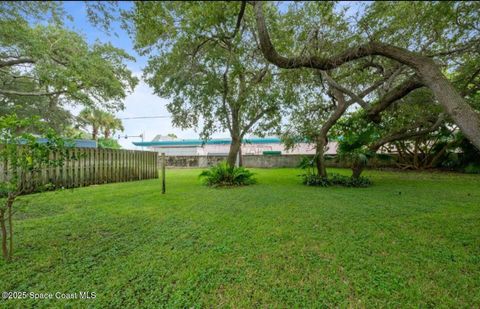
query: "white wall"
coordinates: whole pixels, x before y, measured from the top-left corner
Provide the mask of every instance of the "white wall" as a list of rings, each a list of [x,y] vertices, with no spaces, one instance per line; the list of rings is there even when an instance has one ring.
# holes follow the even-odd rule
[[[218,145],[214,144],[208,144],[203,147],[197,146],[184,146],[180,147],[166,146],[156,146],[150,147],[150,149],[159,152],[164,152],[168,156],[184,156],[207,155],[213,155],[228,154],[230,145],[226,144],[222,144]],[[295,148],[289,151],[286,150],[283,144],[277,143],[272,143],[268,144],[242,144],[242,155],[262,155],[264,151],[280,151],[284,154],[315,154],[315,148],[313,144],[302,143],[298,144]],[[325,154],[336,154],[337,144],[336,142],[329,142]]]
[[[156,146],[152,146],[154,147],[149,147],[149,150],[156,151],[160,153],[164,153],[168,156],[193,156],[200,155],[198,148],[201,148],[196,146],[186,147],[176,147],[168,146],[164,147]]]

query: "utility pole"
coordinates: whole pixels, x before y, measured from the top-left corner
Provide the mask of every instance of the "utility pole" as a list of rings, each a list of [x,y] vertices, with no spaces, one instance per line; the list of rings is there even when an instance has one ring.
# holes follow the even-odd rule
[[[166,186],[165,171],[166,160],[165,159],[165,153],[161,153],[161,159],[162,179],[162,194],[165,194],[166,190]]]

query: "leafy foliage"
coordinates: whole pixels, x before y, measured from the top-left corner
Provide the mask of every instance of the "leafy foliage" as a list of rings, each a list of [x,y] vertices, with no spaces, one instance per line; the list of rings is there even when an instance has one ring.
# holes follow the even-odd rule
[[[317,186],[326,187],[333,186],[356,187],[369,187],[372,183],[370,179],[366,177],[360,177],[356,178],[338,174],[331,174],[327,177],[323,177],[319,175],[313,174],[303,174],[302,177],[302,183],[309,186]]]
[[[0,158],[1,162],[9,162],[4,172],[9,176],[0,183],[1,196],[6,196],[9,194],[21,194],[21,188],[20,184],[25,178],[27,173],[38,173],[43,167],[54,166],[61,166],[68,154],[68,150],[69,142],[59,136],[44,122],[40,121],[38,117],[34,117],[23,119],[18,118],[16,115],[0,116]],[[30,133],[31,130],[41,133],[41,137],[46,138],[47,142],[39,142],[38,137]],[[50,155],[54,153],[58,154],[54,160]]]
[[[305,170],[314,168],[315,161],[315,157],[313,156],[314,157],[307,156],[303,156],[297,167]]]
[[[204,171],[198,176],[203,179],[203,180],[206,185],[215,187],[230,186],[238,186],[251,185],[256,183],[256,180],[253,178],[254,174],[248,170],[243,167],[231,167],[224,161]]]
[[[331,174],[329,179],[333,185],[336,185],[348,187],[367,187],[371,185],[372,183],[370,179],[366,177],[360,177],[356,178],[338,174]]]
[[[465,167],[464,171],[468,174],[480,174],[480,164],[472,163],[471,163]]]
[[[319,175],[315,174],[308,173],[306,174],[301,175],[302,179],[302,183],[309,186],[315,186],[328,187],[332,184],[331,183],[328,177],[323,177]]]
[[[122,148],[118,141],[116,139],[110,138],[107,139],[102,137],[97,140],[99,149],[100,148],[119,149],[121,149]]]
[[[135,60],[130,55],[108,43],[96,42],[90,45],[83,36],[66,28],[63,22],[65,14],[58,3],[28,4],[24,2],[1,2],[0,10],[0,115],[15,113],[23,117],[39,116],[50,124],[58,133],[62,133],[72,122],[72,116],[66,108],[67,105],[94,106],[112,110],[122,109],[125,97],[138,84],[138,78],[126,67],[126,62]]]
[[[91,129],[92,138],[96,140],[99,138],[99,133],[103,133],[103,139],[108,140],[115,134],[116,130],[124,131],[124,128],[121,119],[117,118],[111,113],[102,110],[96,109],[86,108],[82,110],[77,118],[78,126],[84,129]]]
[[[302,179],[302,183],[309,186],[316,186],[327,187],[332,186],[359,187],[367,187],[371,185],[371,181],[365,177],[350,177],[334,173],[333,174],[329,174],[325,177],[318,174],[315,168],[315,162],[316,158],[315,156],[311,157],[303,157],[298,166],[298,167],[306,171],[301,175]]]

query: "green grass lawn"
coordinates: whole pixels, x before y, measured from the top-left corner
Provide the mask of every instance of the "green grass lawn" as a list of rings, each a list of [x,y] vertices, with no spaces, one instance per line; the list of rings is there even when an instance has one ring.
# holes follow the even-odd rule
[[[300,184],[299,170],[287,169],[255,170],[259,185],[230,189],[213,189],[201,185],[197,176],[201,170],[167,170],[167,195],[160,195],[160,181],[153,180],[96,186],[60,192],[51,192],[22,197],[16,216],[16,250],[14,263],[0,262],[0,291],[21,291],[43,293],[90,291],[98,294],[95,300],[0,300],[0,306],[23,307],[30,305],[42,307],[88,306],[93,307],[287,307],[480,307],[480,176],[430,173],[365,172],[375,182],[371,188],[327,188],[307,187]]]

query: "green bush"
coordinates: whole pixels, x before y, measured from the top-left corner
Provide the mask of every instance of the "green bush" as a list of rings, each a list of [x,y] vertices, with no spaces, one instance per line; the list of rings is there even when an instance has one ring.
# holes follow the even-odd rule
[[[331,185],[331,184],[330,180],[326,177],[324,177],[314,174],[304,174],[300,176],[302,177],[302,183],[309,186],[316,186],[327,187]]]
[[[464,171],[468,174],[480,174],[480,164],[471,163],[465,167]]]
[[[315,156],[311,157],[312,156],[303,156],[297,167],[303,169],[309,169],[314,168],[315,164]]]
[[[199,176],[203,181],[206,185],[215,187],[220,186],[241,186],[254,184],[257,182],[253,177],[253,173],[243,167],[231,167],[224,161],[215,166],[212,167],[208,170],[203,171]]]
[[[367,187],[372,184],[369,178],[363,177],[355,178],[347,176],[336,174],[332,174],[327,177],[322,177],[318,175],[312,174],[305,174],[301,175],[303,184],[310,186],[316,186],[327,187],[332,186],[357,187]]]
[[[330,180],[333,185],[338,185],[348,187],[367,187],[371,185],[371,183],[370,179],[365,177],[361,177],[355,178],[338,174],[333,174],[330,176]]]

